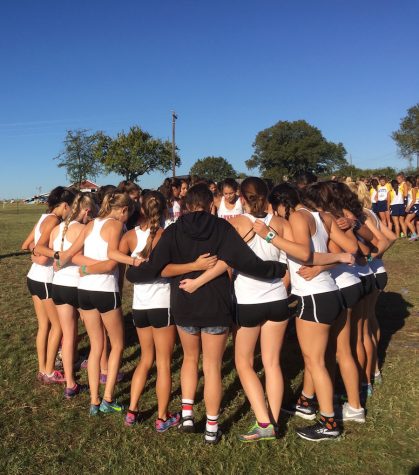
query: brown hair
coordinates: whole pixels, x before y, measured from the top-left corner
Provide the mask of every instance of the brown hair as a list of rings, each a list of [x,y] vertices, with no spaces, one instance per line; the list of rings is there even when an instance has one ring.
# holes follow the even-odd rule
[[[260,217],[265,215],[268,202],[268,189],[267,185],[261,178],[255,177],[249,177],[244,180],[241,184],[240,189],[241,194],[246,202],[250,208],[250,214],[256,217]]]
[[[117,190],[112,191],[114,192],[108,193],[104,196],[102,204],[98,214],[98,217],[102,218],[106,217],[111,213],[113,209],[128,207],[129,212],[130,214],[133,210],[134,205],[133,202],[127,193]]]
[[[166,202],[164,196],[159,191],[149,191],[143,196],[142,203],[142,210],[144,218],[147,220],[150,232],[144,248],[139,254],[144,259],[148,258],[151,253],[152,248],[152,244],[157,232],[160,227],[163,214],[166,208]]]

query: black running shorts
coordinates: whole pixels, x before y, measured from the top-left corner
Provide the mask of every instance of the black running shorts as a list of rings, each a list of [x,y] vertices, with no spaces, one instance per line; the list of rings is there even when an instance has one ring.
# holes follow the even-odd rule
[[[375,274],[375,282],[376,288],[382,291],[384,290],[386,286],[388,281],[388,277],[387,272],[381,272],[377,274]]]
[[[361,282],[357,283],[341,289],[340,290],[344,307],[344,308],[348,309],[352,308],[360,301],[363,296],[363,287]]]
[[[146,328],[148,327],[159,328],[167,327],[175,324],[169,308],[156,308],[154,309],[142,309],[144,310],[133,309],[132,313],[134,326],[138,328]]]
[[[40,299],[43,300],[51,298],[52,294],[52,284],[50,283],[41,282],[35,281],[29,278],[27,278],[27,286],[32,296],[36,296]]]
[[[267,321],[281,322],[289,319],[290,315],[288,304],[288,299],[264,303],[250,304],[236,304],[235,322],[238,326],[249,327],[255,327],[260,325]]]
[[[73,306],[75,308],[79,308],[78,299],[78,291],[77,287],[67,286],[52,284],[52,298],[56,306],[57,305],[63,305],[65,304]]]
[[[121,306],[121,301],[119,292],[92,291],[90,290],[78,289],[78,298],[79,308],[83,310],[90,310],[97,309],[101,313],[105,313],[112,310],[116,309]]]
[[[375,282],[375,278],[374,274],[370,274],[363,276],[358,276],[360,277],[363,288],[363,297],[367,296],[368,295],[372,292],[375,287],[376,283]]]
[[[343,308],[342,298],[339,290],[322,293],[299,297],[299,302],[297,308],[297,317],[303,320],[325,324],[333,324],[340,314]]]

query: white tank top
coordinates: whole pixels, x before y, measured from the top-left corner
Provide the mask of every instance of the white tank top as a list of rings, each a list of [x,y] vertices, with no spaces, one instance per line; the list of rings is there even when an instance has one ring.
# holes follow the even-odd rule
[[[160,278],[147,283],[135,284],[134,286],[133,299],[133,309],[137,310],[161,308],[170,308],[170,284],[168,279]],[[150,231],[149,229],[142,231],[140,226],[136,226],[135,231],[137,238],[137,244],[131,255],[133,257],[137,256],[145,247]]]
[[[39,282],[48,283],[52,283],[53,277],[53,260],[49,258],[48,263],[44,265],[33,263],[27,275],[29,279]],[[34,240],[35,245],[37,244],[40,238],[41,234],[40,228],[42,223],[50,214],[42,214],[35,227]]]
[[[371,269],[374,274],[385,273],[386,271],[383,261],[381,258],[374,258],[369,264],[370,269]],[[375,222],[376,223],[376,227],[380,230],[381,226],[380,225],[380,221],[376,214],[371,210],[367,209],[363,210],[368,213]]]
[[[100,235],[103,226],[110,218],[100,219],[102,218],[96,218],[93,223],[93,228],[90,234],[86,238],[84,244],[84,256],[100,261],[104,261],[108,260],[107,252],[108,250],[108,244]],[[78,287],[79,289],[96,291],[111,292],[119,292],[118,281],[119,271],[117,265],[113,271],[114,272],[103,274],[92,274],[80,277]]]
[[[400,188],[399,186],[397,194],[396,194],[395,190],[392,190],[391,197],[392,195],[391,203],[390,203],[391,205],[404,204],[404,198]]]
[[[411,205],[409,204],[412,202],[413,198],[412,193],[412,189],[409,189],[407,195],[407,205]]]
[[[221,199],[220,205],[217,211],[218,217],[228,220],[236,216],[243,214],[244,212],[241,202],[239,198],[237,199],[233,208],[234,209],[228,209],[225,204],[225,200],[224,195]]]
[[[335,281],[337,286],[341,289],[360,283],[360,279],[357,272],[355,268],[346,264],[338,264],[330,270],[331,276]]]
[[[273,280],[260,279],[241,273],[237,273],[234,283],[235,296],[238,304],[254,304],[277,301],[287,299],[287,292],[281,278],[271,279]],[[266,261],[278,261],[286,263],[286,258],[285,253],[266,241],[256,234],[247,244],[258,257]],[[273,215],[269,214],[263,220],[268,227]],[[245,215],[250,221],[255,222],[257,218],[247,213]]]
[[[79,266],[73,264],[69,262],[54,273],[53,284],[58,285],[73,287],[77,287],[79,282]],[[65,225],[65,221],[59,224],[59,230],[56,237],[53,242],[53,251],[61,251],[62,237]],[[66,236],[64,236],[63,251],[67,250],[71,247],[72,243],[67,240]],[[73,224],[78,222],[76,221],[69,222],[68,231]]]
[[[311,295],[333,291],[338,289],[337,285],[332,277],[330,272],[326,270],[321,272],[318,276],[309,281],[306,280],[296,273],[304,264],[294,258],[287,256],[291,282],[292,294],[299,296]],[[311,238],[310,247],[312,252],[328,253],[327,245],[329,238],[328,234],[318,212],[312,212],[305,209],[305,212],[310,212],[314,218],[316,225],[316,231]],[[300,208],[297,212],[301,210]]]
[[[387,184],[383,186],[381,185],[380,184],[377,188],[377,201],[386,201],[389,191]]]

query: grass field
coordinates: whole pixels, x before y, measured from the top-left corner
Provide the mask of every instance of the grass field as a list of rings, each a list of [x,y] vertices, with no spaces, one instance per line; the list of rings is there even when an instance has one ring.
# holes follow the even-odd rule
[[[85,394],[73,401],[63,401],[62,387],[45,387],[35,382],[37,366],[34,346],[36,322],[30,298],[25,285],[25,276],[30,264],[28,255],[0,259],[0,313],[1,317],[0,340],[1,409],[0,422],[0,473],[37,473],[198,474],[216,473],[237,474],[270,473],[315,474],[402,474],[415,473],[419,465],[418,448],[418,383],[417,360],[419,328],[418,319],[419,312],[418,243],[398,242],[385,257],[390,279],[386,292],[380,298],[378,309],[383,335],[380,351],[383,362],[384,384],[378,388],[368,403],[368,416],[366,425],[347,424],[341,441],[315,444],[298,439],[293,429],[302,423],[292,417],[281,420],[281,436],[278,441],[242,446],[235,436],[252,422],[252,416],[235,372],[230,343],[225,356],[224,377],[225,394],[222,406],[221,422],[225,437],[218,446],[208,447],[202,443],[202,434],[182,435],[173,430],[165,434],[157,434],[154,429],[156,406],[154,389],[155,373],[151,376],[141,403],[143,422],[132,430],[125,428],[121,416],[88,418],[89,397]],[[18,213],[16,208],[0,209],[0,254],[17,250],[43,208],[21,205]],[[130,321],[130,288],[123,303],[127,331],[123,370],[129,377],[117,387],[117,397],[127,404],[129,396],[129,380],[140,353]],[[287,338],[282,357],[287,389],[286,398],[291,398],[298,390],[301,379],[301,359],[295,337],[291,332]],[[182,352],[177,347],[174,360],[174,383],[172,409],[178,409],[180,403],[179,372]],[[197,419],[202,432],[205,420],[201,384],[198,389]],[[87,338],[80,326],[82,350],[87,348]],[[86,382],[86,373],[80,373],[81,380]]]

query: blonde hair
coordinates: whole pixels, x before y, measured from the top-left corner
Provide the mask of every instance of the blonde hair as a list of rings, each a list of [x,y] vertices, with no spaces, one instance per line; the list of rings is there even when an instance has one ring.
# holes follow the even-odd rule
[[[129,213],[131,213],[133,209],[133,202],[127,193],[117,190],[112,191],[112,192],[105,194],[98,215],[99,218],[103,218],[108,216],[112,211],[114,209],[128,207]]]
[[[372,206],[370,194],[368,189],[364,182],[360,181],[355,186],[354,193],[356,193],[358,197],[358,199],[361,203],[363,207],[364,208],[371,209]]]
[[[64,243],[64,239],[69,227],[70,223],[79,215],[81,210],[85,208],[89,208],[92,212],[92,218],[96,213],[96,203],[94,198],[91,193],[85,193],[79,192],[76,196],[73,202],[71,210],[68,216],[65,221],[64,227],[61,239],[61,251],[63,251]]]
[[[142,213],[148,223],[150,232],[144,248],[139,254],[144,259],[148,258],[151,253],[153,242],[157,232],[160,227],[163,214],[166,208],[166,201],[162,193],[155,191],[150,191],[143,196],[142,203]]]

